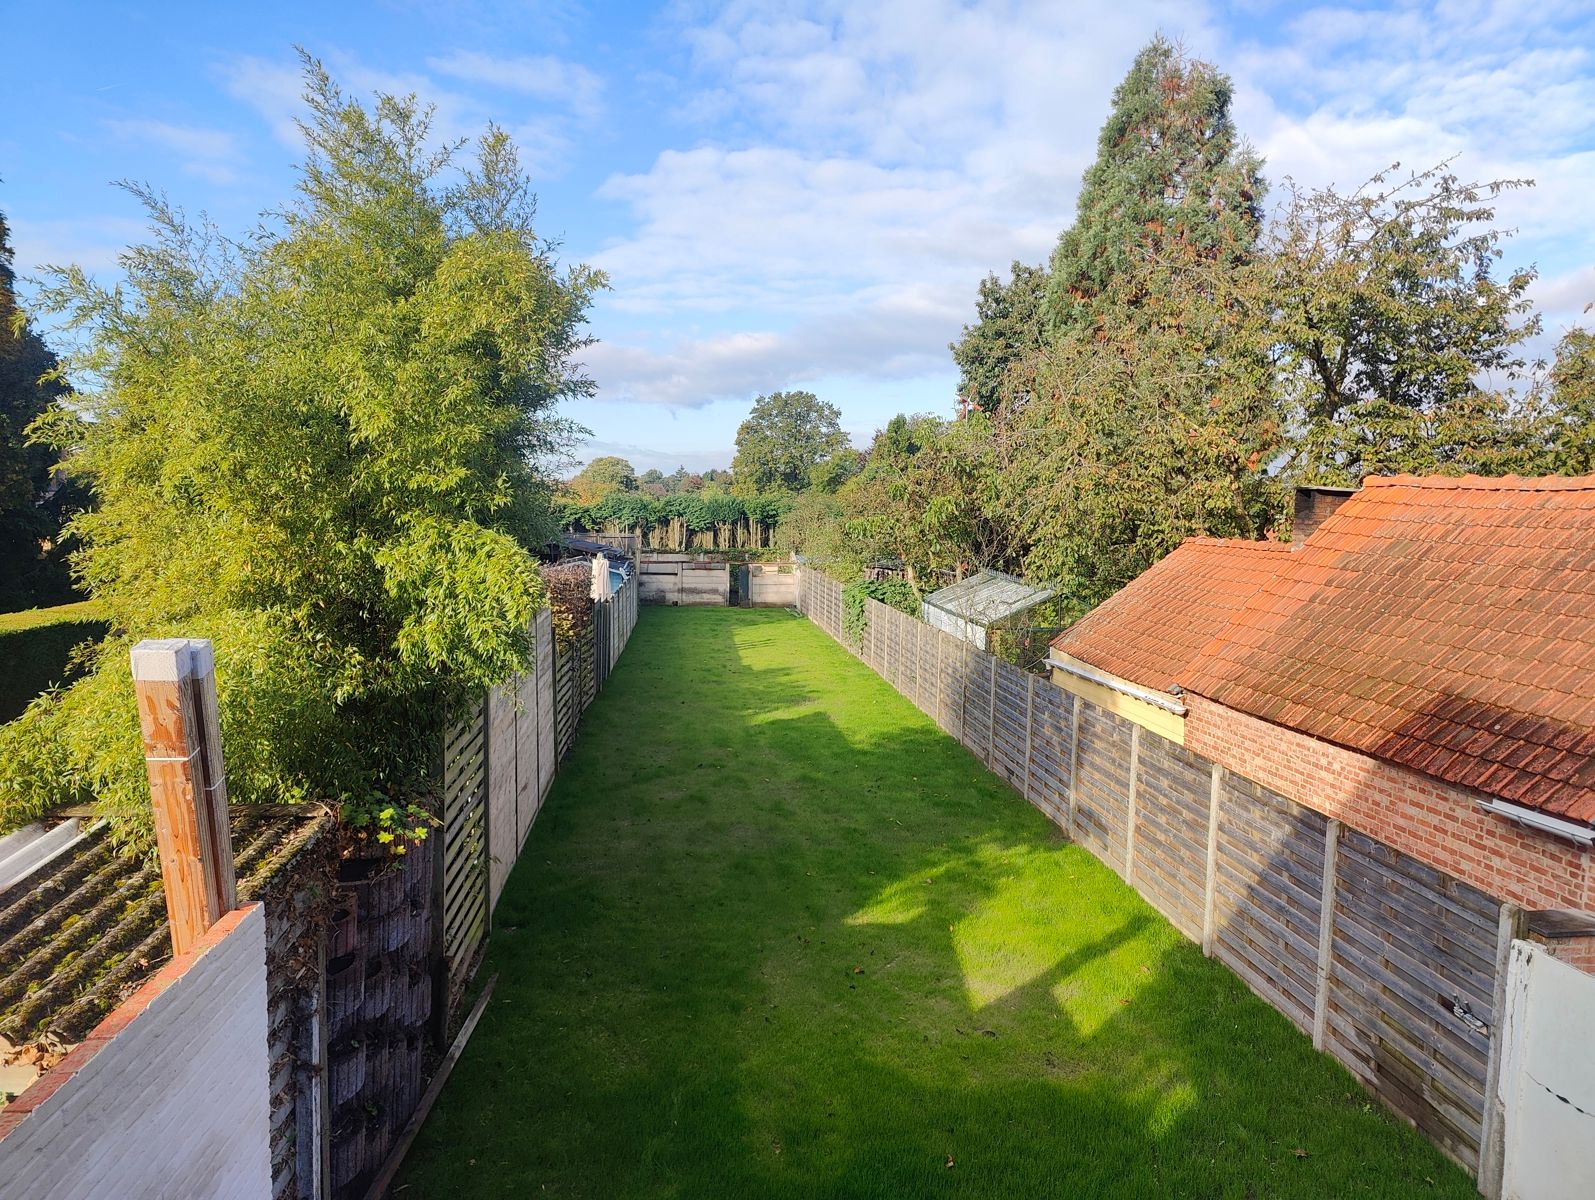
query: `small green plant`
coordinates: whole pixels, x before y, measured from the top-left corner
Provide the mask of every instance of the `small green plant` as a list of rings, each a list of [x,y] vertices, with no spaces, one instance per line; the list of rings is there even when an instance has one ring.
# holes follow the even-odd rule
[[[843,624],[844,632],[853,646],[861,646],[868,627],[867,599],[874,599],[913,616],[919,616],[920,598],[914,585],[904,580],[860,580],[846,585],[843,590],[844,615]]]
[[[376,844],[395,855],[402,855],[425,840],[431,827],[438,824],[438,819],[422,805],[412,800],[376,792],[360,800],[348,800],[342,806],[341,817],[358,842]]]

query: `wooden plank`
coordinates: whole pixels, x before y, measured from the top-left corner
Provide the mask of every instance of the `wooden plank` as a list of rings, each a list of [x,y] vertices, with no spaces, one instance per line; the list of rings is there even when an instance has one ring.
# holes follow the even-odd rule
[[[1502,1026],[1506,1019],[1506,997],[1513,940],[1527,936],[1527,914],[1516,904],[1502,903],[1498,918],[1494,985],[1492,989],[1492,1025],[1484,1095],[1484,1108],[1476,1173],[1481,1192],[1492,1200],[1501,1196],[1504,1170],[1504,1106],[1498,1093],[1504,1048]]]

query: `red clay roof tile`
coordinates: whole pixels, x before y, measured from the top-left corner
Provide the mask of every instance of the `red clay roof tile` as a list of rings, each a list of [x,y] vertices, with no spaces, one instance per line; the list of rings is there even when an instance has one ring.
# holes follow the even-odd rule
[[[1280,543],[1198,537],[1188,540],[1053,641],[1055,649],[1136,684],[1159,690],[1169,690],[1179,675],[1288,556],[1289,547]]]
[[[1137,582],[1113,598],[1120,613],[1162,616],[1160,631],[1173,654],[1188,645],[1187,625],[1208,640],[1174,681],[1203,696],[1465,786],[1554,811],[1565,818],[1595,825],[1595,678],[1595,477],[1538,479],[1424,478],[1371,478],[1294,553],[1258,556],[1267,573],[1222,628],[1214,629],[1211,610],[1171,604],[1188,590],[1203,591],[1211,563],[1196,571],[1194,555],[1164,571],[1154,594]],[[1115,671],[1093,656],[1123,639],[1124,631],[1104,604],[1101,618],[1071,654]],[[1367,679],[1398,686],[1369,689]]]

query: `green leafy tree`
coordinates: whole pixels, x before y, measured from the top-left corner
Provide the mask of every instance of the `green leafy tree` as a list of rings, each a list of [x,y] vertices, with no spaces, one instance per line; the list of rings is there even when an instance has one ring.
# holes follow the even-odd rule
[[[54,375],[57,359],[33,330],[17,304],[8,225],[0,213],[0,611],[63,602],[73,594],[61,541],[62,523],[83,504],[83,491],[56,473],[59,456],[55,450],[30,438],[29,430],[68,390]]]
[[[615,492],[635,492],[639,490],[639,483],[631,463],[625,459],[617,456],[602,456],[592,460],[587,466],[569,481],[567,489],[580,504],[593,505]]]
[[[95,799],[136,836],[149,809],[126,651],[141,636],[193,635],[213,638],[231,791],[238,801],[315,799],[340,803],[354,827],[400,843],[423,828],[410,804],[427,794],[431,728],[446,701],[507,678],[528,660],[530,619],[544,599],[533,550],[553,534],[549,482],[534,465],[568,449],[576,430],[553,414],[556,402],[592,392],[576,361],[586,308],[603,277],[581,266],[563,272],[534,228],[534,201],[508,136],[490,127],[467,158],[459,145],[435,146],[427,114],[411,98],[379,97],[371,109],[344,96],[318,63],[305,58],[307,154],[294,198],[271,224],[236,242],[193,222],[143,188],[154,239],[124,254],[125,285],[107,290],[74,267],[61,273],[44,298],[86,339],[86,351],[69,363],[86,419],[61,418],[52,429],[73,470],[94,483],[99,507],[74,519],[79,569],[107,610],[114,630],[83,679],[0,730],[0,805],[8,826],[58,802]]]
[[[1016,565],[1010,527],[996,500],[1005,485],[991,421],[978,411],[959,421],[945,421],[928,414],[897,415],[876,436],[865,469],[837,494],[847,512],[843,533],[853,562],[863,564],[884,559],[901,560],[917,577],[931,579],[977,565],[1008,569]]]
[[[791,391],[759,396],[736,433],[736,452],[731,471],[735,491],[747,495],[774,491],[799,492],[808,487],[812,468],[840,453],[848,444],[839,426],[840,409],[805,391]]]
[[[1104,295],[1110,311],[1128,314],[1095,330],[1068,330],[1037,367],[1037,397],[1002,423],[997,434],[1000,459],[995,507],[1012,530],[1029,577],[1060,581],[1074,607],[1097,604],[1191,535],[1258,537],[1274,524],[1283,504],[1280,489],[1267,470],[1282,446],[1285,419],[1272,387],[1272,343],[1267,308],[1247,309],[1253,298],[1231,271],[1187,246],[1185,256],[1143,263],[1112,278]]]
[[[1301,482],[1352,485],[1369,473],[1464,471],[1499,474],[1531,465],[1536,432],[1508,388],[1524,369],[1521,347],[1540,328],[1526,293],[1535,273],[1524,268],[1496,278],[1503,234],[1492,226],[1491,198],[1523,181],[1464,184],[1443,165],[1392,182],[1393,171],[1379,174],[1348,197],[1330,189],[1291,192],[1264,246],[1266,269],[1255,276],[1259,300],[1273,305],[1273,332],[1279,348],[1279,381],[1297,434],[1286,471]]]
[[[996,413],[1012,383],[1011,372],[1042,347],[1048,278],[1046,268],[1029,266],[1016,260],[1011,265],[1011,277],[1006,283],[993,272],[981,281],[976,307],[977,323],[964,326],[961,338],[949,346],[960,373],[960,395],[987,413]]]
[[[1573,475],[1595,473],[1595,335],[1586,329],[1575,328],[1568,331],[1558,343],[1550,376],[1550,393],[1539,424],[1545,449],[1541,469],[1554,473]]]
[[[1062,234],[1052,257],[1046,304],[1046,324],[1055,335],[1069,328],[1090,327],[1099,322],[1104,298],[1121,305],[1142,298],[1119,287],[1107,298],[1113,276],[1136,268],[1143,259],[1196,257],[1216,264],[1241,265],[1250,259],[1261,224],[1261,201],[1266,189],[1259,159],[1238,135],[1229,111],[1233,89],[1229,78],[1210,64],[1188,57],[1180,47],[1158,35],[1139,54],[1113,96],[1112,109],[1099,137],[1097,158],[1084,175],[1073,224]]]
[[[864,465],[864,456],[850,446],[844,446],[840,450],[812,466],[809,472],[808,489],[832,494],[861,471]]]

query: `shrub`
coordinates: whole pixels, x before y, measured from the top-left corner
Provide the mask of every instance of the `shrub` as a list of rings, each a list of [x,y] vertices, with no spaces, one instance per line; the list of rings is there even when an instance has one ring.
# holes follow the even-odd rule
[[[855,646],[861,646],[868,627],[867,599],[874,599],[915,617],[920,613],[920,597],[914,585],[904,580],[860,580],[846,585],[843,589],[843,602],[844,608],[843,625],[844,633]]]

